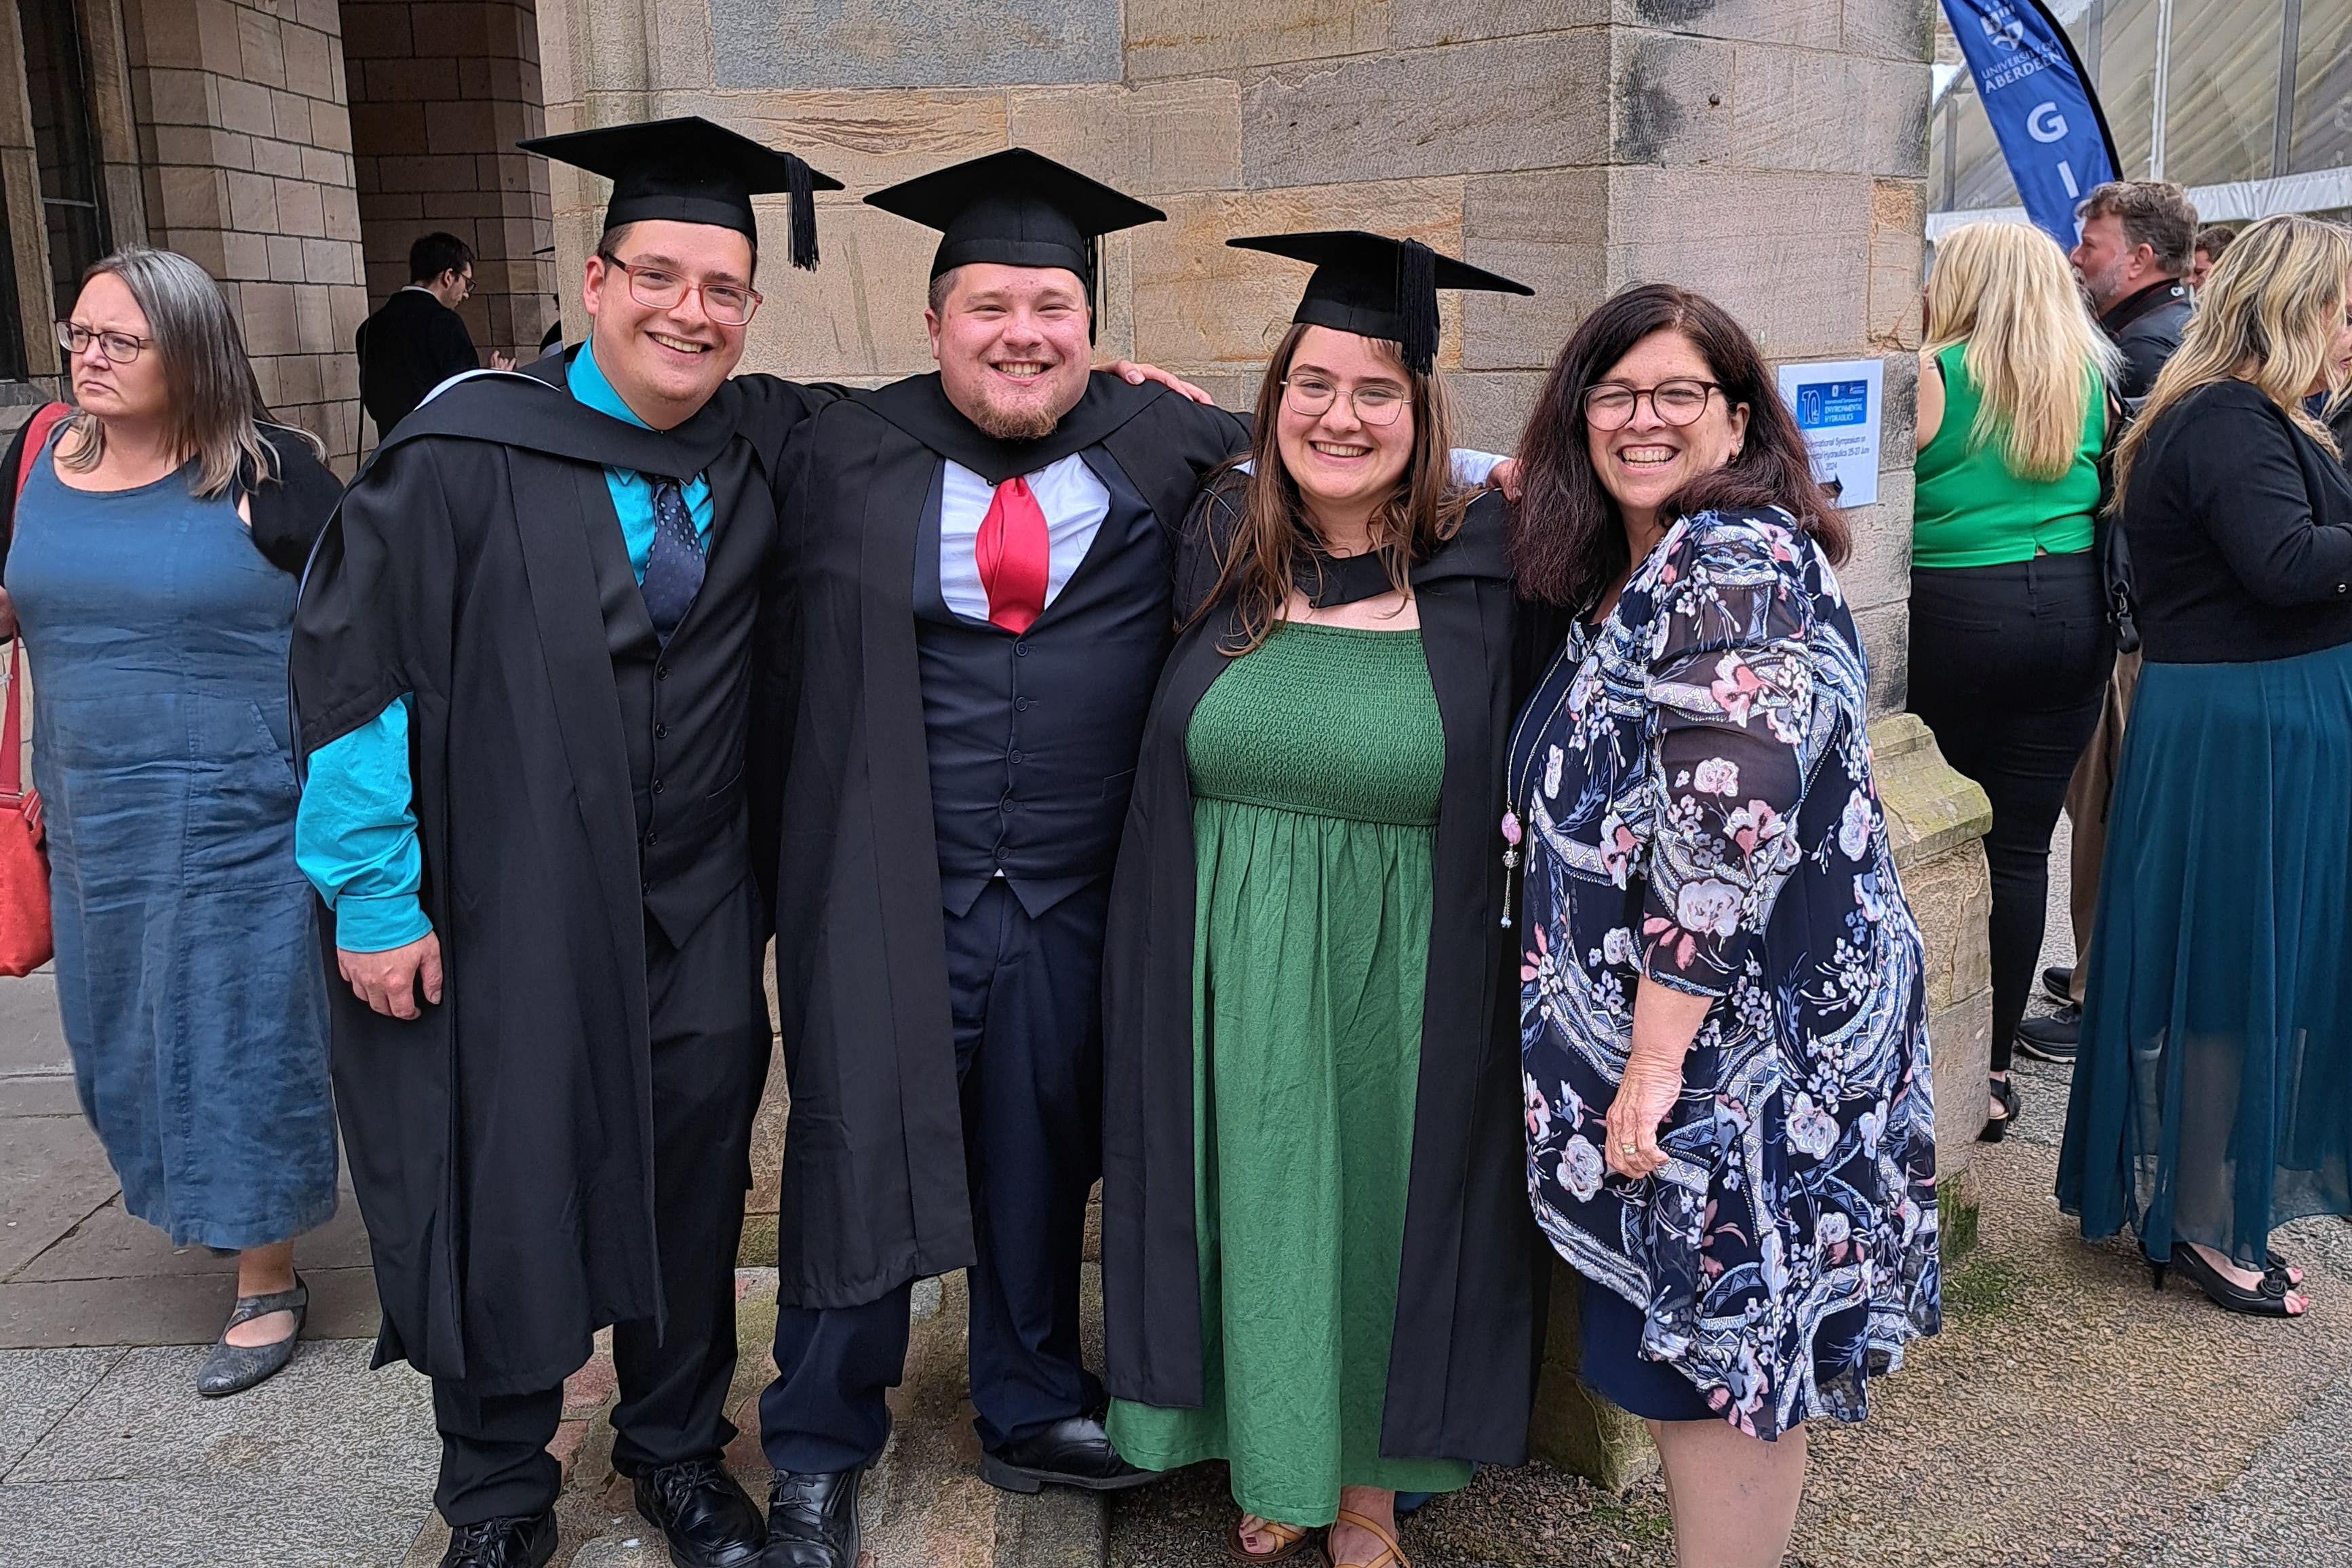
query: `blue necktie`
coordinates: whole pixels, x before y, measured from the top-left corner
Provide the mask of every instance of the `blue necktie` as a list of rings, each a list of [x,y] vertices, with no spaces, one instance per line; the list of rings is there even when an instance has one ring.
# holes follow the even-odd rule
[[[642,598],[660,642],[666,644],[687,616],[703,583],[706,561],[678,481],[656,478],[652,488],[656,527],[641,585]]]

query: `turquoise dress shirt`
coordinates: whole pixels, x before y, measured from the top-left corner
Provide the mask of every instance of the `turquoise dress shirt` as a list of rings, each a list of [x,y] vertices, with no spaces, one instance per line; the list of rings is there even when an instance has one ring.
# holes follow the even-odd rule
[[[336,946],[352,952],[381,952],[419,940],[432,930],[419,901],[422,868],[408,765],[409,697],[393,700],[377,717],[311,754],[296,823],[296,863],[334,914]],[[652,479],[634,470],[607,467],[606,482],[634,572],[642,584],[656,530]],[[596,366],[591,347],[584,343],[567,369],[567,389],[580,403],[614,418],[645,427]],[[715,520],[715,503],[707,478],[698,474],[682,486],[682,496],[705,549]]]

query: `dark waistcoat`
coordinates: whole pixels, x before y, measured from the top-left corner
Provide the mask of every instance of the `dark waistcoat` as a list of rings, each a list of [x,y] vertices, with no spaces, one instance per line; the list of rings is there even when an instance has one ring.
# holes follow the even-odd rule
[[[1115,465],[1088,452],[1081,458],[1110,492],[1109,510],[1083,562],[1028,632],[1017,637],[989,623],[965,619],[947,606],[940,584],[942,469],[933,476],[917,547],[913,600],[942,903],[953,915],[967,912],[992,877],[1002,873],[1033,917],[1113,868],[1146,710],[1171,639],[1166,535],[1148,505]]]
[[[620,702],[635,811],[646,909],[675,946],[749,873],[750,855],[742,771],[745,751],[745,678],[740,653],[721,632],[731,621],[749,623],[748,601],[756,594],[757,554],[714,548],[728,521],[722,513],[711,533],[702,589],[667,646],[657,640],[601,473],[583,472],[582,484],[605,503],[579,508],[588,531],[604,625]]]

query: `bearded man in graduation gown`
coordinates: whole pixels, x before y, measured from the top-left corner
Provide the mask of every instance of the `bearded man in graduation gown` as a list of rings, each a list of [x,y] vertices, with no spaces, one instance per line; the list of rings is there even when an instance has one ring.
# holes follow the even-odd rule
[[[771,1047],[761,968],[769,917],[755,881],[745,785],[753,626],[777,539],[773,479],[787,435],[830,395],[763,376],[730,380],[758,296],[752,193],[792,193],[793,261],[814,265],[813,189],[837,184],[705,121],[604,129],[523,144],[614,178],[606,231],[583,272],[589,342],[520,372],[457,381],[401,424],[360,473],[318,550],[298,610],[290,671],[307,771],[299,858],[333,911],[339,989],[332,1054],[339,1110],[384,1310],[377,1362],[404,1358],[431,1377],[444,1453],[436,1502],[454,1531],[445,1564],[499,1568],[544,1563],[554,1550],[559,1466],[544,1451],[594,1331],[614,1324],[615,1462],[677,1563],[744,1568],[764,1550],[762,1514],[719,1467],[735,1349],[733,1282],[751,1126]]]
[[[793,438],[782,505],[793,627],[761,649],[797,694],[782,816],[777,946],[783,1042],[793,1096],[782,1175],[778,1379],[761,1399],[762,1444],[779,1474],[770,1520],[772,1568],[855,1568],[856,1478],[887,1436],[885,1389],[900,1379],[915,1279],[969,1268],[971,1385],[988,1479],[1026,1492],[1047,1481],[1105,1489],[1150,1479],[1118,1459],[1101,1431],[1102,1387],[1079,1361],[1079,1280],[1085,1207],[1099,1167],[1099,973],[1106,894],[1144,711],[1171,638],[1169,543],[1202,477],[1245,443],[1241,421],[1167,390],[1088,373],[1097,236],[1163,215],[1035,154],[1016,148],[875,194],[872,204],[942,229],[927,318],[940,370],[824,409]]]

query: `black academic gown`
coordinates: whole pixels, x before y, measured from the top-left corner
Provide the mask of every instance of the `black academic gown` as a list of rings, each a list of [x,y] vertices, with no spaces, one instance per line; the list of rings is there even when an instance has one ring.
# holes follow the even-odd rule
[[[766,590],[776,532],[772,476],[787,436],[830,394],[761,376],[730,381],[697,416],[656,434],[590,410],[563,390],[564,359],[551,356],[522,372],[461,382],[419,409],[372,456],[320,542],[297,612],[289,668],[302,756],[372,720],[400,693],[414,693],[410,764],[424,871],[421,902],[442,942],[446,999],[413,1023],[376,1016],[331,977],[333,1077],[352,1176],[370,1236],[383,1319],[377,1353],[488,1394],[551,1389],[586,1358],[596,1328],[662,1315],[655,1240],[646,929],[652,888],[588,529],[615,527],[602,468],[709,478],[718,512],[704,590],[679,635],[705,621],[741,675],[700,721],[747,731],[754,596]],[[496,1125],[494,1148],[462,1131]]]
[[[1522,1464],[1538,1361],[1544,1245],[1526,1199],[1515,941],[1503,926],[1505,768],[1510,728],[1537,660],[1508,576],[1503,499],[1491,491],[1474,501],[1456,536],[1410,572],[1444,741],[1412,1161],[1381,1452],[1391,1457]],[[1104,1279],[1107,1385],[1117,1397],[1161,1407],[1198,1407],[1202,1398],[1200,1276],[1194,1220],[1193,1023],[1196,854],[1185,736],[1198,700],[1232,661],[1218,649],[1238,637],[1237,612],[1229,595],[1186,627],[1166,665],[1147,725],[1112,892],[1105,963]],[[1234,516],[1231,484],[1203,497],[1188,523],[1176,575],[1179,616],[1210,598]]]
[[[934,374],[830,405],[800,431],[786,458],[785,542],[778,569],[789,594],[791,634],[766,640],[773,711],[793,715],[776,903],[781,1029],[793,1096],[781,1183],[780,1299],[789,1306],[845,1309],[871,1301],[908,1280],[970,1267],[974,1255],[944,944],[942,904],[912,594],[919,533],[931,481],[947,457],[995,483],[1093,447],[1118,466],[1173,539],[1201,479],[1244,443],[1243,422],[1167,391],[1096,374],[1081,404],[1044,440],[1012,444],[988,438],[950,405]]]

